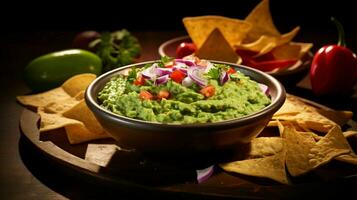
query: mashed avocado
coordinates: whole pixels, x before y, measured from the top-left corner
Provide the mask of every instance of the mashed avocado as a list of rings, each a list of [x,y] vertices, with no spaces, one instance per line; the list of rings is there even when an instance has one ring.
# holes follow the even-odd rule
[[[199,65],[199,70],[205,70],[200,73],[190,71],[192,66],[186,66],[188,73],[182,73],[180,79],[173,73],[180,68],[176,68],[164,75],[155,75],[157,68],[164,68],[165,63],[160,65],[156,65],[154,70],[147,66],[139,70],[134,69],[128,76],[120,75],[113,78],[109,81],[98,95],[98,99],[101,106],[117,114],[137,119],[148,121],[168,123],[176,123],[180,124],[214,122],[238,118],[258,111],[270,104],[271,102],[270,98],[262,92],[257,82],[239,72],[228,73],[233,67],[210,64],[208,69]],[[159,78],[165,76],[162,82],[158,82]],[[185,69],[185,65],[181,65],[182,69]],[[197,78],[195,75],[202,76]],[[202,78],[201,82],[197,79]]]

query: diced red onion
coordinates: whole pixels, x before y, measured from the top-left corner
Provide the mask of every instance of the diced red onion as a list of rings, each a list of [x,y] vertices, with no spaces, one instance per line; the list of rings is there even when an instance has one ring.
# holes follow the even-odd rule
[[[198,170],[196,170],[197,175],[197,179],[198,183],[201,183],[207,180],[208,180],[209,177],[213,174],[214,170],[214,166],[213,165],[209,167],[204,169]]]
[[[178,68],[177,70],[181,71],[182,72],[186,75],[187,75],[187,68]]]
[[[156,85],[158,85],[166,83],[169,79],[169,75],[165,75],[157,78],[156,79],[154,83]]]
[[[188,76],[196,83],[200,86],[203,87],[207,86],[207,81],[203,76],[204,72],[204,68],[200,67],[192,67],[188,69]]]
[[[220,75],[220,84],[223,85],[228,81],[229,81],[230,78],[227,72],[223,70],[222,71]]]
[[[174,70],[178,70],[182,72],[187,75],[187,67],[188,69],[187,65],[186,65],[182,63],[176,63],[176,65],[174,65],[172,69]]]
[[[157,64],[153,64],[152,66],[146,69],[141,73],[144,78],[147,79],[154,80],[156,77],[156,72]]]
[[[156,68],[155,71],[156,75],[161,77],[162,76],[166,75],[171,74],[173,70],[170,68]]]
[[[214,65],[210,62],[207,62],[206,64],[205,73],[208,73],[213,67],[214,69]]]
[[[193,61],[180,59],[175,59],[175,62],[178,63],[183,63],[188,66],[191,67],[195,66],[196,65]]]
[[[261,90],[264,94],[269,95],[269,87],[267,85],[260,83],[258,83],[259,86]]]
[[[182,85],[186,87],[189,87],[193,85],[193,80],[189,77],[188,76],[184,78],[182,82]]]

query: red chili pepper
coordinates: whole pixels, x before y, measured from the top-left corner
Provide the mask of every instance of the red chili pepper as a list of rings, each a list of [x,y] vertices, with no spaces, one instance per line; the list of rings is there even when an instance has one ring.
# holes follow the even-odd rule
[[[258,57],[254,57],[258,52],[251,51],[247,50],[236,50],[236,51],[241,57],[243,62],[241,63],[243,64],[266,72],[271,71],[278,68],[283,68],[291,66],[297,62],[299,60],[295,59],[292,59],[276,60],[272,53],[270,52],[264,55]]]
[[[336,25],[338,31],[339,37],[339,41],[337,45],[327,45],[318,50],[313,59],[310,71],[310,79],[313,92],[317,95],[336,94],[343,94],[349,92],[357,81],[357,57],[352,51],[345,47],[344,31],[342,26],[336,19],[332,18],[331,19]]]

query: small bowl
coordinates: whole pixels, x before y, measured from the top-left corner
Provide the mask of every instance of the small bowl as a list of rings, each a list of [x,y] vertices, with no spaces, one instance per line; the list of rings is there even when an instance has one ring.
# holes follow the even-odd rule
[[[277,79],[285,86],[294,86],[300,81],[308,74],[313,56],[314,55],[310,52],[309,52],[304,56],[295,64],[282,71],[275,71],[265,72],[275,77]],[[176,50],[179,45],[183,42],[192,42],[191,38],[187,35],[186,36],[182,36],[171,39],[161,44],[158,49],[158,52],[160,56],[165,56],[176,57]]]
[[[249,115],[240,118],[211,123],[189,124],[168,124],[139,120],[115,114],[101,107],[98,102],[97,96],[104,86],[112,77],[122,73],[127,73],[130,68],[135,67],[137,68],[157,61],[149,61],[130,65],[110,71],[96,78],[88,87],[85,94],[85,99],[88,106],[104,129],[118,141],[119,146],[126,148],[134,148],[141,152],[147,152],[156,155],[197,155],[219,150],[229,149],[241,144],[247,144],[261,132],[269,121],[274,113],[283,105],[286,96],[284,87],[273,77],[263,72],[241,65],[234,65],[230,63],[215,61],[210,61],[214,63],[228,64],[258,82],[265,84],[269,87],[270,95],[272,100],[271,104],[259,111]]]

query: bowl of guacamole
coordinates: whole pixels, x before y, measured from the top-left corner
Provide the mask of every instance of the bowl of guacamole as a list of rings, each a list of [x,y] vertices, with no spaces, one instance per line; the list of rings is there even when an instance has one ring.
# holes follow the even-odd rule
[[[241,144],[246,144],[261,132],[275,112],[281,107],[285,100],[285,91],[282,85],[273,77],[263,72],[244,66],[223,62],[203,60],[192,56],[181,59],[175,59],[164,57],[159,60],[129,65],[106,73],[97,78],[87,89],[85,97],[87,104],[103,127],[116,139],[121,147],[162,154],[194,154],[228,148]]]

